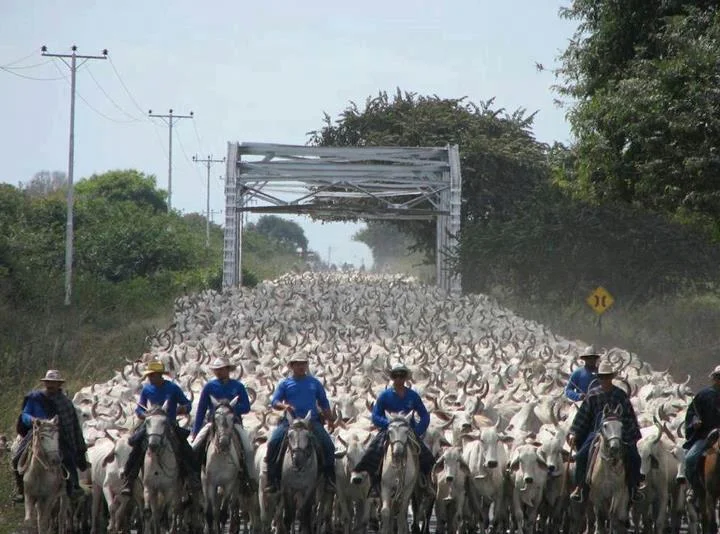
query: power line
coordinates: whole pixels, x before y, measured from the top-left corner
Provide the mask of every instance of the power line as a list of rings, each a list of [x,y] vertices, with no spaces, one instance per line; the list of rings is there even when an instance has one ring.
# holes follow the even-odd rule
[[[190,111],[189,115],[174,115],[172,109],[170,109],[169,114],[165,115],[153,114],[151,109],[148,112],[148,117],[162,118],[168,125],[169,129],[168,169],[168,211],[172,210],[172,142],[173,136],[172,136],[174,121],[180,119],[192,119],[194,114]],[[187,159],[187,154],[185,154],[185,155]]]
[[[144,108],[140,107],[136,100],[131,93],[127,87],[114,64],[111,57],[109,58],[109,62],[113,70],[121,85],[132,102],[138,110],[141,113],[145,116]],[[153,122],[149,118],[148,119],[149,122]]]
[[[74,154],[74,130],[76,83],[77,59],[80,58],[87,61],[91,59],[106,60],[108,52],[106,49],[102,51],[103,56],[94,56],[80,55],[76,54],[77,47],[73,45],[71,54],[53,54],[47,53],[47,47],[42,45],[41,52],[42,56],[49,57],[56,57],[65,61],[65,58],[71,58],[71,91],[69,145],[68,173],[67,213],[66,232],[65,277],[65,305],[69,307],[71,298],[72,286],[73,239],[73,200]]]
[[[198,147],[201,151],[203,147],[203,144],[201,140],[198,132],[197,125],[196,126],[197,121],[193,121],[193,125],[197,141],[198,141]]]
[[[25,79],[36,81],[55,81],[65,79],[64,77],[48,78],[43,78],[30,76],[15,72],[5,67],[0,67],[0,71],[1,70],[15,76]]]
[[[31,58],[35,57],[36,51],[33,51],[33,52],[19,59],[12,61],[1,66],[0,67],[1,68],[8,67],[16,64]]]
[[[101,117],[112,122],[120,124],[126,124],[134,122],[137,122],[137,120],[129,120],[116,119],[109,116],[100,111],[92,105],[76,90],[76,96],[92,111]],[[62,74],[62,72],[58,66],[54,64],[55,68]],[[68,82],[67,77],[63,74],[63,78]],[[76,67],[76,70],[80,67]]]
[[[7,65],[0,67],[4,70],[21,70],[35,68],[51,63],[52,60],[48,60],[43,62],[30,65],[14,66],[7,66]]]
[[[86,71],[89,75],[98,88],[116,109],[126,116],[133,120],[130,122],[140,122],[140,119],[139,119],[127,112],[116,103],[109,95],[97,80],[93,74],[89,67],[87,67]]]

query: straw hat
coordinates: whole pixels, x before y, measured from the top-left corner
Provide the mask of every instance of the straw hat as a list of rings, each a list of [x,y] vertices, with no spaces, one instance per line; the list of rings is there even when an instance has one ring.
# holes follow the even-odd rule
[[[598,368],[597,375],[598,377],[603,376],[615,376],[616,372],[613,367],[611,363],[606,361],[600,363]]]
[[[209,368],[212,370],[216,370],[224,368],[229,368],[233,370],[237,368],[237,366],[231,363],[227,357],[220,356],[214,359],[214,361],[210,364]]]
[[[400,362],[393,364],[388,373],[391,377],[395,373],[405,373],[409,380],[412,376],[412,371],[403,363]]]
[[[48,370],[43,378],[40,379],[40,381],[45,382],[57,382],[62,383],[66,381],[62,377],[60,371],[56,370]]]
[[[149,362],[148,362],[142,376],[144,378],[151,374],[158,373],[164,374],[168,374],[166,370],[163,362],[158,360],[154,360]]]
[[[291,365],[293,363],[309,363],[309,360],[307,354],[303,352],[302,352],[290,357],[288,361],[288,365]]]
[[[593,345],[589,345],[584,349],[582,353],[579,357],[580,359],[595,358],[600,358],[600,356]]]

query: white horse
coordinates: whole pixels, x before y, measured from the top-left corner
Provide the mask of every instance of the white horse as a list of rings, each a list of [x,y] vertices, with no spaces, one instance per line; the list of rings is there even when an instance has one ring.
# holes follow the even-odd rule
[[[296,517],[300,523],[300,532],[304,534],[311,534],[314,529],[314,508],[319,480],[318,454],[312,436],[310,418],[312,413],[308,412],[304,419],[298,418],[291,420],[287,435],[287,450],[284,456],[282,465],[281,492],[283,521],[278,524],[278,532],[289,533]]]
[[[626,532],[626,522],[628,517],[629,493],[626,481],[625,450],[622,440],[622,406],[618,405],[613,411],[607,405],[604,409],[597,440],[597,457],[591,469],[590,476],[589,504],[594,508],[596,519],[596,534],[605,534],[607,521],[611,523],[611,532],[622,534]]]
[[[145,507],[145,520],[153,534],[160,534],[164,526],[169,528],[170,532],[175,533],[177,525],[175,520],[182,491],[182,483],[177,459],[170,440],[175,438],[171,434],[172,430],[167,420],[168,400],[160,407],[151,405],[147,408],[144,423],[147,434],[148,446],[144,461],[143,474],[143,492]]]
[[[384,458],[381,479],[381,527],[383,534],[394,532],[398,534],[407,534],[408,530],[407,518],[409,502],[419,474],[419,446],[412,435],[410,424],[412,413],[405,415],[389,414],[390,421],[387,432],[388,436],[388,444]]]
[[[59,439],[58,417],[56,416],[49,420],[34,419],[32,427],[32,440],[26,462],[17,468],[23,475],[25,502],[25,523],[30,524],[33,520],[33,514],[36,514],[38,532],[42,534],[50,531],[53,513],[57,511],[58,531],[61,534],[65,532],[68,501],[65,488],[66,474],[62,466]]]
[[[203,473],[203,488],[206,500],[206,529],[215,534],[219,534],[228,518],[233,518],[233,522],[237,520],[238,514],[238,498],[240,482],[240,471],[242,467],[242,454],[239,439],[234,433],[234,408],[238,401],[238,396],[229,402],[225,401],[217,401],[212,395],[210,399],[214,409],[212,424],[212,435],[207,448],[207,456]],[[236,525],[231,525],[232,532]]]

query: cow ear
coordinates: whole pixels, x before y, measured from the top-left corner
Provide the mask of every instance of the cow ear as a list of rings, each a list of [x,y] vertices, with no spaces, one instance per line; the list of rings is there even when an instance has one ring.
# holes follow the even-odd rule
[[[514,471],[518,469],[519,467],[519,458],[517,458],[511,462],[509,468],[512,471]]]
[[[341,436],[337,436],[337,439],[346,449],[348,445],[347,443]]]
[[[340,459],[346,456],[346,452],[348,452],[344,450],[338,451],[336,450],[334,454],[334,456],[336,459]]]
[[[442,410],[435,410],[437,411],[433,411],[433,416],[434,414],[437,418],[447,422],[448,421],[452,419],[452,416],[446,412]]]
[[[506,435],[499,436],[498,440],[506,444],[512,443],[514,441],[514,437],[507,435]]]
[[[433,474],[437,474],[438,473],[444,469],[444,461],[441,457],[435,464],[433,468]]]
[[[543,468],[547,470],[547,463],[545,458],[542,454],[538,452],[536,455],[536,460],[538,465]]]
[[[563,461],[566,462],[570,460],[571,454],[569,451],[563,449],[560,451]]]
[[[659,462],[657,458],[653,455],[650,456],[651,464],[652,468],[659,468]]]
[[[452,446],[450,442],[443,436],[441,436],[439,442],[440,446],[445,447],[450,447]]]

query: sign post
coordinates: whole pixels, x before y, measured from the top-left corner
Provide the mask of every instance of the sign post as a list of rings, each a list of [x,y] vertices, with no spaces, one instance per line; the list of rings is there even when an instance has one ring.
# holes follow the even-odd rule
[[[587,304],[594,310],[598,317],[598,325],[599,335],[602,335],[602,315],[614,304],[614,299],[610,293],[602,286],[599,286],[591,292],[586,299]]]

